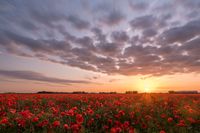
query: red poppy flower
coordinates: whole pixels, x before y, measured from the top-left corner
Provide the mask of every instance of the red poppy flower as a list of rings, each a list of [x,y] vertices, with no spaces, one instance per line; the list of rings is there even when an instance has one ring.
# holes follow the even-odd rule
[[[187,120],[191,123],[196,123],[196,121],[191,117],[187,118]]]
[[[174,120],[172,119],[174,118],[170,117],[166,120],[170,123]]]
[[[36,122],[40,119],[38,117],[34,117],[32,121],[35,122]]]
[[[68,124],[64,124],[64,129],[69,129],[69,128]]]
[[[60,125],[60,121],[54,121],[53,123],[53,127],[59,127]]]
[[[9,123],[7,117],[3,118],[0,122],[0,124],[8,124]]]
[[[186,125],[184,120],[180,120],[178,124],[176,125],[180,127],[185,127]]]
[[[161,118],[166,118],[166,114],[161,114]]]
[[[87,111],[87,112],[89,115],[93,115],[94,113],[94,111],[93,110],[89,108]]]
[[[79,131],[79,129],[82,127],[78,124],[73,124],[72,123],[71,128],[74,132]]]
[[[123,126],[126,130],[128,128],[130,124],[129,121],[125,121],[123,125]]]
[[[114,133],[119,133],[123,130],[119,127],[115,127],[111,128],[111,131],[109,132]]]
[[[161,130],[160,133],[167,133],[163,130]]]
[[[143,129],[147,128],[147,125],[143,123],[142,122],[142,127]]]
[[[102,127],[106,130],[110,127],[106,125],[105,125]]]
[[[79,123],[83,123],[84,119],[82,115],[81,114],[77,114],[76,117],[76,122]]]
[[[16,113],[16,109],[10,109],[10,111],[13,115],[14,114]]]
[[[26,119],[30,119],[32,116],[33,114],[29,111],[31,110],[24,110],[26,111],[21,111],[20,114]]]
[[[49,121],[48,123],[48,120],[45,120],[41,122],[37,125],[40,127],[43,127],[47,125],[48,125]]]

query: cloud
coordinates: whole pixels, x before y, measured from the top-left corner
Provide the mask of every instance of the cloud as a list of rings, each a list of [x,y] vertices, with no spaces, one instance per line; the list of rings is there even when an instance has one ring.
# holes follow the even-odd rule
[[[150,29],[145,29],[142,34],[143,34],[144,39],[146,37],[151,37],[156,35],[157,33],[157,31],[153,28],[148,28]]]
[[[144,29],[153,27],[155,24],[156,18],[152,15],[146,15],[144,16],[138,17],[134,19],[131,21],[130,20],[130,24],[133,30],[138,29]]]
[[[91,30],[92,32],[95,36],[95,40],[97,40],[99,42],[106,42],[106,36],[101,29],[94,27],[96,28],[92,28]]]
[[[73,26],[77,29],[81,30],[86,29],[88,29],[90,27],[90,23],[86,21],[79,18],[79,17],[75,15],[71,15],[67,17],[67,19],[71,24]]]
[[[162,35],[163,39],[166,43],[170,43],[179,42],[181,43],[190,39],[191,39],[196,36],[200,34],[200,20],[194,20],[189,22],[183,26],[175,27],[168,30],[164,31]]]
[[[141,1],[139,2],[135,2],[134,0],[134,2],[130,0],[129,1],[129,6],[130,6],[132,10],[137,11],[143,11],[148,9],[149,8],[149,4]]]
[[[10,52],[14,52],[18,50],[16,49],[22,49],[19,46],[27,48],[32,51],[36,53],[57,54],[55,53],[59,52],[66,51],[70,49],[71,48],[69,43],[65,41],[50,40],[46,40],[34,39],[24,36],[22,36],[18,34],[8,31],[4,31],[0,34],[3,34],[4,37],[3,40],[0,41],[0,45],[2,45],[7,49],[12,51]]]
[[[112,32],[111,36],[114,42],[127,42],[129,39],[129,37],[126,32],[122,31],[115,31],[113,32]]]
[[[200,37],[198,37],[190,41],[185,43],[182,47],[179,48],[182,50],[188,52],[189,55],[193,55],[199,57],[200,57],[198,53],[199,53],[200,47]]]
[[[133,31],[136,30],[142,30],[140,31],[147,30],[154,30],[155,33],[158,29],[162,30],[165,26],[166,27],[169,20],[170,20],[171,16],[170,14],[164,14],[160,15],[148,14],[149,15],[145,15],[137,17],[130,21],[129,23]]]
[[[0,22],[0,46],[5,52],[19,56],[30,58],[34,58],[47,61],[54,63],[76,67],[85,70],[103,73],[110,75],[114,74],[129,75],[141,75],[160,76],[168,74],[185,73],[193,72],[200,73],[199,64],[200,57],[199,54],[199,45],[200,25],[199,14],[191,15],[200,10],[197,8],[199,2],[188,1],[186,0],[175,9],[174,6],[170,6],[174,1],[153,3],[129,1],[121,2],[116,1],[114,8],[111,1],[91,2],[86,3],[71,1],[61,1],[62,4],[54,2],[50,0],[41,5],[40,1],[35,0],[34,2],[21,2],[20,4],[16,1],[13,2],[13,8],[5,13],[1,13]],[[36,75],[40,77],[50,80],[43,75]],[[189,11],[187,6],[194,7]],[[130,2],[131,9],[127,7]],[[142,10],[145,13],[137,13]],[[86,6],[90,7],[87,11]],[[184,13],[179,14],[184,10]]]
[[[47,9],[49,10],[44,10],[42,11],[36,8],[33,7],[35,6],[31,7],[28,11],[29,14],[31,18],[29,19],[33,19],[36,24],[36,22],[39,23],[41,25],[51,28],[55,28],[56,26],[55,24],[56,22],[67,21],[66,15],[62,14],[58,12],[54,12],[52,8],[52,10]],[[32,29],[34,27],[33,24],[28,24],[28,27],[26,26],[28,22],[27,21],[26,19],[24,20],[25,22],[22,21],[22,25],[28,28],[30,28],[31,25]]]
[[[91,83],[91,82],[83,80],[72,80],[62,79],[51,77],[46,76],[40,73],[35,72],[31,71],[27,71],[11,70],[0,70],[0,76],[3,76],[11,78],[26,80],[35,81],[44,82],[51,83],[62,84],[66,85],[73,84],[80,84],[85,83],[83,84]]]
[[[187,0],[177,0],[178,4],[179,4],[187,8],[192,9],[199,9],[200,7],[200,1],[198,0],[191,0],[193,1]]]
[[[123,21],[125,18],[124,14],[118,10],[114,10],[110,12],[104,16],[100,19],[102,22],[104,24],[108,26],[116,25]]]

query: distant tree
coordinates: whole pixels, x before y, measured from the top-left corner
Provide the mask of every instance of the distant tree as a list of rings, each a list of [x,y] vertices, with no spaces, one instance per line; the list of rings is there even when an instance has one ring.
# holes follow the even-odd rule
[[[167,92],[170,94],[176,93],[174,92],[176,91],[171,91],[173,90]]]
[[[129,94],[137,94],[139,92],[135,91],[127,91],[124,93]]]

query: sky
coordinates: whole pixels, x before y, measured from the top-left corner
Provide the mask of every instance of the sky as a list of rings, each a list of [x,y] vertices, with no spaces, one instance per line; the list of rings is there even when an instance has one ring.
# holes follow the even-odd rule
[[[0,0],[0,92],[23,92],[52,91],[69,92],[74,91],[103,92],[111,91],[122,92],[128,91],[151,92],[166,92],[169,90],[195,90],[200,91],[200,0],[96,0],[4,0]]]

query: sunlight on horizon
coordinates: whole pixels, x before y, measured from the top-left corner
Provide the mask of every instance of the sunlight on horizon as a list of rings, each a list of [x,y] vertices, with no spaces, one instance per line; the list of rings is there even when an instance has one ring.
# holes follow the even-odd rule
[[[140,79],[138,82],[138,87],[141,92],[151,92],[156,91],[156,87],[157,88],[159,83],[154,80],[150,78],[146,79]]]

